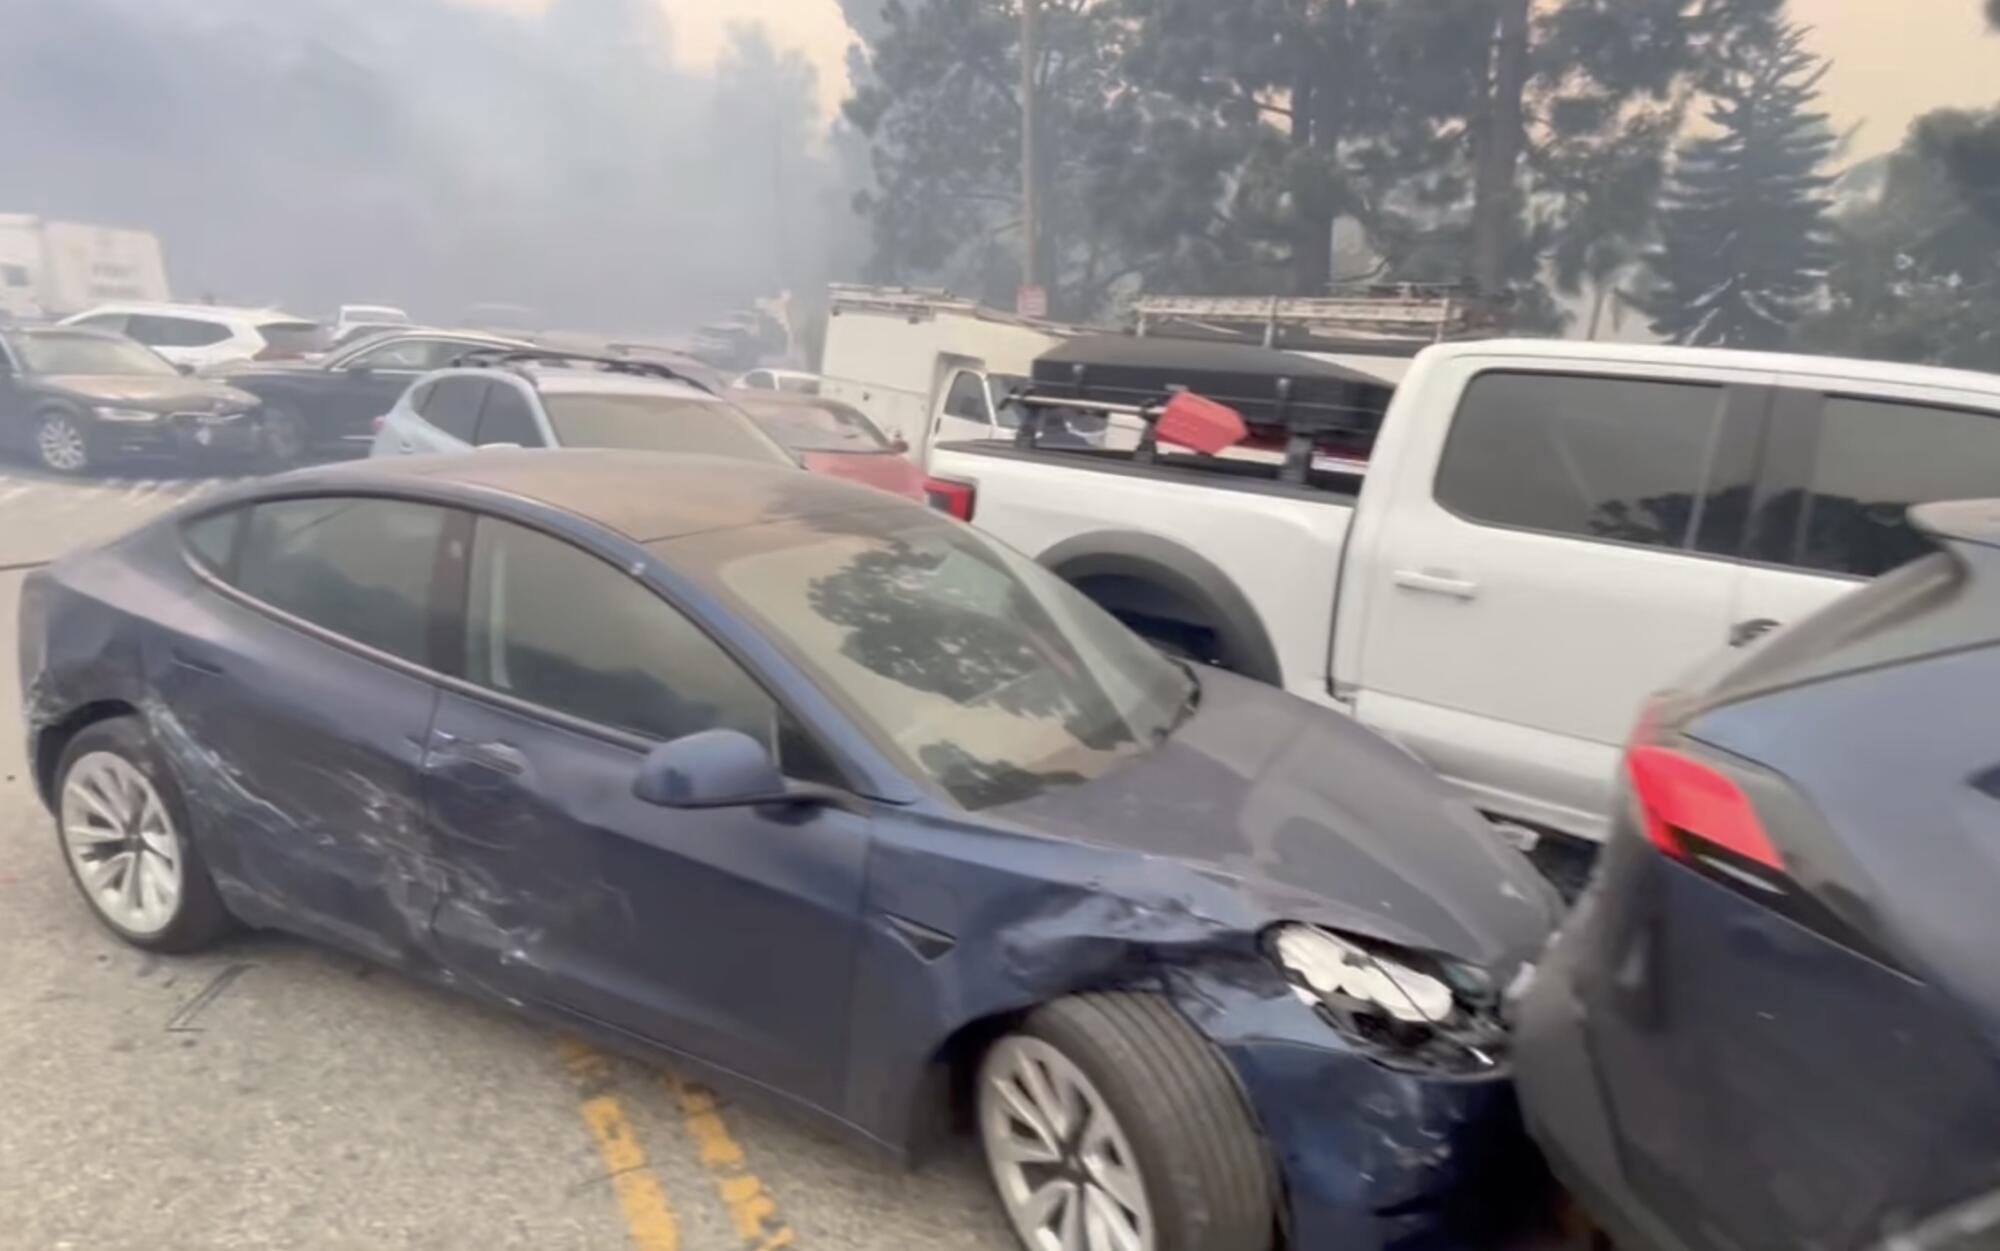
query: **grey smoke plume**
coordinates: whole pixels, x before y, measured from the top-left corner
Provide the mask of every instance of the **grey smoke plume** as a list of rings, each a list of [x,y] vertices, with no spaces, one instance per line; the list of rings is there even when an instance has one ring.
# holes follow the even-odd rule
[[[435,0],[0,0],[0,211],[148,227],[161,235],[178,297],[281,303],[312,313],[346,299],[404,302],[425,319],[449,321],[472,301],[524,303],[567,325],[611,331],[668,331],[784,286],[805,291],[825,278],[830,235],[852,234],[844,192],[822,156],[810,66],[745,30],[712,77],[671,68],[668,28],[653,0],[555,0],[541,18]]]

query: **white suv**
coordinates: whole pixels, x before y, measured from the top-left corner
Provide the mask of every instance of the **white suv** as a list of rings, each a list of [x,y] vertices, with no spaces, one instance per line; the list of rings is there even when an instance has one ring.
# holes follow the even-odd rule
[[[622,448],[713,455],[796,467],[795,459],[737,407],[663,364],[549,351],[499,352],[464,365],[427,374],[407,390],[380,423],[369,455],[378,457],[463,451],[479,447],[569,447]]]
[[[324,332],[316,322],[275,310],[133,302],[103,304],[64,320],[61,324],[82,326],[123,334],[149,347],[177,366],[196,370],[240,360],[268,360],[300,357],[324,349]]]

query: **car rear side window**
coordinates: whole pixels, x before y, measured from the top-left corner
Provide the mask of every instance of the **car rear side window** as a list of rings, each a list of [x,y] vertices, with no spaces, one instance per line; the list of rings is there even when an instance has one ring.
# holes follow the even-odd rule
[[[479,446],[511,444],[527,448],[541,447],[545,444],[525,395],[514,386],[504,382],[488,383],[489,389],[479,421],[476,442]]]
[[[246,594],[287,613],[369,647],[420,664],[431,664],[428,640],[432,588],[439,583],[439,553],[447,512],[432,506],[380,498],[328,497],[269,502],[253,506],[237,552],[234,583]]]
[[[1812,569],[1874,578],[1936,549],[1909,525],[1905,514],[1912,505],[1947,500],[1985,498],[2000,494],[2000,415],[1969,410],[1829,395],[1825,401],[1807,490],[1782,493],[1769,504],[1764,531],[1778,531],[1785,550],[1776,554],[1783,562]]]
[[[132,314],[126,320],[125,333],[140,342],[154,347],[204,347],[224,342],[232,336],[229,328],[221,323],[189,318],[141,314]]]
[[[1706,466],[1720,436],[1726,390],[1722,386],[1583,376],[1489,373],[1474,378],[1462,399],[1436,481],[1437,501],[1471,522],[1668,548],[1689,547],[1705,488]]]
[[[473,377],[446,377],[435,382],[423,415],[428,422],[444,433],[468,444],[473,442],[477,432],[479,417],[489,383],[486,379]]]
[[[482,517],[476,527],[467,606],[467,678],[483,687],[594,723],[665,741],[717,727],[743,731],[776,749],[777,708],[773,700],[718,644],[655,593],[618,568],[578,548],[534,530]]]

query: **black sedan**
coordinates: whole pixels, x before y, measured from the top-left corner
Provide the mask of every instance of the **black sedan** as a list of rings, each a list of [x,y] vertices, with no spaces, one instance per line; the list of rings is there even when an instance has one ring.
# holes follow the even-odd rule
[[[1949,549],[1888,576],[1665,697],[1648,715],[1627,755],[1629,805],[1589,888],[1523,1000],[1517,1050],[1524,1104],[1552,1160],[1623,1245],[1691,1251],[1875,1247],[1965,1251],[1995,1247],[1993,1199],[1955,1206],[2000,1182],[2000,921],[2000,704],[2000,503],[1925,506],[1912,519]]]
[[[334,351],[318,361],[240,362],[218,368],[214,376],[261,399],[264,451],[281,466],[316,459],[338,459],[365,455],[374,433],[373,422],[389,412],[406,389],[422,374],[446,367],[469,352],[497,348],[524,348],[526,343],[480,334],[411,329],[371,335]]]
[[[221,383],[187,377],[152,350],[124,336],[76,327],[0,329],[0,444],[28,454],[46,470],[71,476],[129,456],[159,456],[201,459],[256,450],[255,396]]]
[[[1033,1248],[1257,1251],[1286,1230],[1294,1247],[1399,1248],[1470,1211],[1482,1162],[1519,1141],[1499,992],[1546,939],[1557,905],[1532,868],[1413,758],[1344,717],[1266,687],[1169,660],[1043,569],[922,505],[786,468],[641,453],[555,450],[374,461],[244,485],[27,579],[20,627],[34,774],[80,892],[112,932],[145,949],[190,951],[242,923],[294,930],[774,1095],[855,1137],[909,1153],[936,1139],[963,1096],[1011,1222]]]

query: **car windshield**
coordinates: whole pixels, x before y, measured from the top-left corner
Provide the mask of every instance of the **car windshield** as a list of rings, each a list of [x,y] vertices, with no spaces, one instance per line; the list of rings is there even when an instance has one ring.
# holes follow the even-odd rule
[[[103,376],[132,375],[174,375],[175,367],[149,349],[132,340],[92,334],[41,333],[18,336],[11,341],[29,373],[45,375],[80,375]]]
[[[812,404],[779,402],[745,396],[734,401],[767,433],[795,452],[890,452],[894,450],[890,442],[861,411],[847,404],[823,400]]]
[[[1193,677],[1053,574],[967,528],[914,510],[870,511],[738,529],[655,545],[696,551],[716,588],[762,626],[916,770],[969,809],[1013,802],[1055,787],[1084,783],[1159,745],[1191,708],[1199,689]]]
[[[718,400],[640,394],[544,393],[543,401],[560,446],[616,448],[712,455],[769,463],[793,464],[792,458],[734,407]]]

